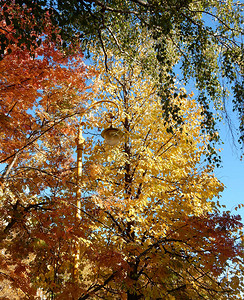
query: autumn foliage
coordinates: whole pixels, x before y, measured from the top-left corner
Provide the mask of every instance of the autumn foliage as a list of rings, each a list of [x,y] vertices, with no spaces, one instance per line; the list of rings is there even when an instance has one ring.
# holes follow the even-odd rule
[[[2,21],[1,28],[13,34],[12,47],[0,62],[0,99],[1,103],[0,122],[1,127],[0,144],[1,177],[0,212],[1,246],[0,259],[0,279],[5,288],[3,299],[35,299],[40,291],[49,299],[213,299],[241,299],[243,290],[243,256],[241,244],[241,221],[239,216],[233,216],[228,212],[220,213],[221,204],[214,202],[224,187],[214,174],[214,166],[203,160],[207,153],[210,137],[202,132],[202,107],[197,105],[192,95],[187,95],[184,89],[171,85],[172,95],[168,100],[178,107],[183,123],[176,125],[174,117],[166,122],[162,116],[162,108],[154,79],[144,75],[137,63],[127,64],[116,56],[111,60],[109,71],[105,72],[103,63],[97,60],[96,72],[86,69],[81,52],[68,56],[57,48],[50,38],[50,26],[47,14],[47,25],[42,44],[33,48],[34,55],[15,39],[10,25]],[[113,112],[115,108],[103,103],[97,113],[87,113],[81,125],[87,135],[83,150],[83,171],[80,185],[82,192],[81,199],[76,199],[75,154],[76,140],[80,114],[84,112],[88,102],[93,103],[99,100],[109,100],[115,102],[120,109],[120,116],[112,121],[123,133],[123,138],[117,146],[108,146],[99,138],[95,138],[96,128],[100,130],[108,125],[107,111]],[[94,86],[89,86],[91,77],[100,74]],[[82,204],[77,218],[77,200]],[[75,261],[78,252],[79,261]]]
[[[162,118],[160,101],[152,77],[144,78],[138,65],[125,66],[123,61],[118,60],[112,64],[110,72],[103,73],[100,99],[109,99],[117,103],[121,109],[121,117],[114,121],[114,126],[122,130],[124,134],[123,140],[119,145],[112,148],[102,143],[97,143],[92,150],[89,143],[85,152],[88,157],[84,167],[83,192],[88,197],[81,200],[83,211],[87,211],[87,205],[92,206],[94,219],[93,232],[86,242],[82,241],[84,257],[92,266],[88,277],[92,283],[87,289],[89,296],[107,299],[233,299],[240,297],[243,264],[243,256],[239,238],[242,225],[238,216],[234,217],[227,213],[221,214],[214,199],[222,191],[223,186],[214,175],[212,166],[202,161],[207,148],[209,136],[201,134],[201,108],[196,105],[192,95],[186,96],[184,89],[180,89],[178,99],[170,98],[180,107],[184,125],[180,125],[177,130],[172,132],[168,123]],[[96,118],[96,126],[105,127],[104,117]],[[85,278],[81,263],[81,278],[84,283]],[[87,299],[86,292],[78,299]],[[98,68],[103,68],[101,63]]]
[[[1,280],[7,280],[11,291],[15,290],[23,296],[32,298],[36,293],[35,277],[42,276],[39,263],[45,258],[53,260],[52,250],[58,247],[62,250],[62,261],[71,261],[63,256],[68,255],[72,258],[72,241],[62,244],[61,240],[67,241],[70,236],[69,230],[64,229],[62,223],[63,216],[67,213],[70,217],[65,227],[70,228],[74,226],[74,207],[65,205],[65,203],[73,204],[71,193],[66,199],[61,189],[68,184],[73,191],[75,180],[68,182],[69,174],[73,175],[74,164],[73,151],[75,147],[75,136],[77,129],[78,117],[90,95],[86,81],[96,74],[85,67],[82,53],[77,52],[70,57],[58,49],[50,37],[52,30],[46,15],[46,27],[42,39],[41,46],[36,45],[31,54],[28,48],[16,38],[11,24],[1,21],[1,30],[8,32],[12,37],[11,52],[6,49],[4,57],[0,62],[0,99],[1,103],[0,122],[1,131],[0,140],[0,160],[2,164],[1,175],[1,255],[0,271]],[[49,250],[38,256],[39,251],[47,244]],[[46,286],[48,290],[52,289],[53,282],[47,280]],[[48,278],[48,272],[44,268],[43,273]],[[13,299],[14,295],[9,293],[8,299]],[[32,33],[35,34],[35,26]]]

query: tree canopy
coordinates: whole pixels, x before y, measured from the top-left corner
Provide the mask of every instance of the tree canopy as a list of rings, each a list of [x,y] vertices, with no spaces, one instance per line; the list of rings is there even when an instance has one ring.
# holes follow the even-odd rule
[[[238,29],[240,19],[238,3],[226,2],[224,6],[218,1],[147,1],[81,1],[73,2],[19,1],[2,1],[0,26],[2,58],[0,62],[0,160],[2,164],[0,183],[0,261],[1,296],[5,299],[33,299],[42,293],[49,299],[206,299],[241,299],[243,294],[243,236],[241,218],[222,211],[220,194],[224,187],[214,174],[215,163],[204,160],[209,154],[218,152],[211,143],[219,138],[214,128],[211,103],[220,108],[221,78],[233,73],[232,84],[242,78]],[[101,132],[110,122],[124,133],[119,145],[109,146],[99,137]],[[180,83],[173,69],[181,63],[185,79],[195,77],[197,86],[203,93],[197,98]],[[208,25],[202,15],[215,15],[220,27]],[[85,66],[82,48],[92,56],[93,68]],[[74,152],[76,145],[83,167],[80,175]],[[83,128],[86,136],[81,145],[77,134]],[[214,81],[214,73],[229,70]],[[216,36],[216,28],[224,30]],[[229,15],[232,5],[237,8]],[[224,27],[235,23],[237,27]],[[230,48],[230,56],[224,54]],[[184,60],[184,52],[190,61]],[[231,60],[237,52],[236,61]],[[119,116],[114,113],[119,107]],[[210,95],[213,102],[205,95]]]
[[[36,32],[40,34],[45,25],[45,15],[49,13],[53,25],[60,30],[63,42],[62,46],[75,43],[87,53],[95,45],[103,49],[104,61],[107,67],[107,58],[109,50],[126,53],[133,59],[132,51],[137,53],[136,41],[142,30],[147,30],[152,42],[152,49],[156,52],[157,60],[162,64],[159,73],[161,73],[158,92],[161,96],[164,115],[168,117],[168,112],[174,112],[175,119],[180,121],[176,106],[172,107],[167,100],[169,95],[169,88],[180,67],[182,77],[185,82],[193,79],[197,90],[199,91],[198,100],[204,107],[205,122],[209,131],[216,140],[215,127],[216,115],[213,114],[216,109],[221,113],[225,107],[225,102],[231,89],[231,98],[233,102],[233,107],[239,115],[240,127],[239,138],[243,141],[243,43],[242,39],[243,33],[243,4],[239,1],[200,0],[174,1],[170,0],[158,1],[131,0],[127,1],[116,0],[110,1],[44,1],[2,0],[1,14],[8,24],[12,24],[15,35],[19,37],[19,43],[25,42],[29,47],[38,40],[41,44],[41,40],[38,35],[33,35],[32,28],[27,24],[34,23]],[[5,55],[11,41],[5,31],[1,29],[1,55]],[[24,27],[21,17],[27,13],[31,15]],[[150,58],[145,63],[145,68],[151,63]],[[56,40],[56,32],[51,36]],[[174,48],[173,54],[168,49]]]
[[[243,256],[241,240],[242,236],[240,217],[219,212],[221,205],[214,200],[224,188],[213,172],[214,165],[202,161],[211,138],[208,134],[202,135],[202,109],[191,95],[187,95],[185,90],[172,86],[170,90],[178,89],[178,99],[172,91],[171,100],[181,104],[179,113],[184,121],[172,132],[169,125],[177,121],[171,116],[168,124],[162,117],[161,102],[153,76],[144,76],[136,61],[128,65],[123,58],[109,59],[109,71],[105,72],[104,63],[99,54],[95,75],[99,75],[92,90],[86,86],[86,78],[95,73],[85,68],[80,56],[73,57],[72,65],[48,43],[48,47],[37,49],[45,59],[32,58],[27,50],[16,48],[25,57],[18,61],[14,48],[8,59],[0,61],[4,76],[2,97],[6,100],[2,115],[6,119],[2,124],[1,161],[7,163],[1,177],[1,258],[0,273],[2,282],[11,289],[11,293],[5,293],[5,299],[13,299],[13,291],[18,292],[19,298],[33,298],[40,289],[50,299],[157,299],[241,299],[243,275]],[[112,121],[123,133],[123,138],[117,146],[109,146],[95,136],[97,126],[100,130],[108,125],[107,111],[113,113],[114,106],[110,108],[104,100],[114,101],[120,109],[120,116]],[[83,160],[84,166],[80,185],[82,197],[77,199],[75,173],[74,149],[79,122],[88,135],[83,147]],[[80,122],[78,115],[84,112],[86,105],[97,103],[98,99],[103,107],[97,115],[95,110]],[[33,72],[33,64],[39,66],[40,73]],[[23,92],[19,91],[26,82]],[[19,84],[17,74],[21,74]]]
[[[2,282],[6,281],[5,285],[12,292],[7,294],[8,299],[14,299],[14,291],[18,292],[19,296],[32,299],[36,293],[35,281],[38,271],[38,261],[35,268],[30,267],[35,260],[42,260],[45,256],[39,256],[38,252],[42,244],[42,235],[48,235],[50,242],[55,241],[56,229],[62,234],[61,220],[67,211],[65,204],[59,211],[55,203],[58,199],[49,195],[55,195],[65,184],[74,186],[74,181],[66,182],[67,174],[73,174],[74,163],[73,152],[75,145],[75,139],[69,138],[76,133],[77,119],[91,92],[86,82],[96,73],[87,69],[83,62],[83,54],[79,52],[66,58],[62,52],[55,48],[55,44],[50,39],[50,27],[47,19],[45,34],[41,45],[34,48],[35,58],[30,54],[28,48],[18,44],[18,40],[13,40],[10,53],[0,61],[0,125],[1,129],[0,144],[1,177],[0,182],[1,214],[1,232],[0,236],[1,244],[0,274]],[[68,253],[72,258],[72,251],[67,250],[73,247],[71,242],[63,247],[63,254]],[[50,252],[46,252],[47,257],[54,258],[49,254],[53,251],[49,248]],[[2,21],[1,26],[8,29],[7,25]],[[29,271],[33,272],[34,277],[30,277]],[[55,242],[52,247],[58,247]],[[44,274],[48,275],[46,269]]]
[[[93,226],[93,233],[88,239],[89,251],[85,250],[87,246],[83,248],[83,258],[87,255],[91,265],[90,279],[92,284],[88,289],[88,295],[94,294],[104,299],[226,299],[241,297],[237,283],[237,274],[240,270],[234,275],[226,265],[237,264],[242,268],[242,251],[232,239],[241,227],[238,219],[227,214],[221,215],[214,200],[224,187],[214,176],[212,166],[202,162],[202,157],[207,149],[210,137],[201,135],[201,110],[193,99],[193,95],[185,96],[185,90],[181,91],[184,96],[176,98],[172,95],[173,100],[181,103],[181,115],[184,120],[184,125],[178,127],[173,133],[167,130],[168,126],[162,118],[161,101],[157,94],[153,78],[143,77],[140,68],[136,63],[127,67],[123,61],[118,60],[111,65],[109,73],[101,72],[102,91],[98,99],[108,99],[117,103],[121,108],[121,115],[112,125],[124,131],[124,138],[119,145],[112,148],[101,143],[96,144],[93,149],[89,147],[85,152],[88,157],[84,167],[83,184],[83,195],[87,197],[81,199],[82,209],[87,211],[87,204],[92,205],[97,221]],[[104,117],[98,118],[96,125],[104,128]],[[232,226],[232,237],[223,229]],[[226,281],[227,272],[234,282]],[[87,292],[79,298],[86,299]],[[227,256],[223,249],[230,250]],[[173,118],[168,122],[175,122]]]

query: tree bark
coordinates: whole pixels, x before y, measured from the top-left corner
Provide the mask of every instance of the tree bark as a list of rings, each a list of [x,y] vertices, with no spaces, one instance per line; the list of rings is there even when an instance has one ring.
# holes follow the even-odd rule
[[[127,300],[137,300],[141,299],[141,296],[138,295],[133,293],[127,292]]]

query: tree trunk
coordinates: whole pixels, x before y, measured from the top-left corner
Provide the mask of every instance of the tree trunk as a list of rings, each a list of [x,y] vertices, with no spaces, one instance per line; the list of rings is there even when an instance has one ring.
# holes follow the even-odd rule
[[[142,298],[138,295],[133,293],[127,292],[127,300],[138,300]]]

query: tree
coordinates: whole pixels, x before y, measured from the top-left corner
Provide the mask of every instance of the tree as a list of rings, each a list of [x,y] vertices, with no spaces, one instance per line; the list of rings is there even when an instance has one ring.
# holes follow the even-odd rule
[[[6,282],[5,286],[22,297],[33,299],[38,287],[35,283],[45,272],[45,282],[43,287],[51,293],[55,288],[55,284],[58,279],[58,270],[64,274],[64,270],[72,269],[73,243],[71,239],[75,234],[69,232],[70,228],[76,226],[74,193],[70,192],[69,197],[65,197],[65,188],[73,191],[75,187],[74,173],[75,163],[73,156],[78,118],[91,94],[92,89],[87,83],[95,73],[85,67],[82,53],[78,52],[66,57],[63,52],[59,50],[51,40],[50,23],[46,17],[46,27],[42,37],[42,44],[33,48],[35,56],[31,55],[27,46],[18,44],[18,39],[13,36],[11,50],[0,62],[0,97],[1,101],[0,122],[1,131],[0,144],[1,177],[0,182],[0,209],[1,213],[0,222],[1,233],[0,272],[1,282]],[[40,269],[43,259],[55,266],[55,275],[52,269]],[[8,31],[10,27],[3,21],[0,26]],[[13,299],[14,295],[3,295],[4,299]],[[64,220],[66,214],[71,217]]]
[[[30,1],[16,0],[14,5],[25,12],[31,10],[34,24],[40,24],[39,31],[43,29],[46,12],[51,15],[52,23],[58,26],[63,40],[73,43],[79,41],[86,52],[95,45],[103,50],[105,64],[108,68],[107,59],[109,51],[125,53],[132,48],[137,53],[136,41],[142,30],[147,30],[152,42],[152,48],[156,52],[158,60],[161,64],[161,79],[159,93],[161,95],[164,118],[168,118],[173,112],[174,119],[180,121],[177,108],[170,106],[167,100],[169,93],[169,89],[175,76],[174,69],[176,61],[181,68],[183,79],[186,82],[193,78],[196,87],[199,91],[198,100],[204,108],[205,118],[204,122],[209,133],[216,139],[215,126],[216,118],[213,114],[212,106],[220,112],[225,108],[225,100],[228,96],[228,84],[233,90],[233,107],[240,116],[240,140],[243,140],[243,48],[242,39],[243,31],[242,26],[243,22],[242,5],[239,1],[228,0],[224,2],[216,0],[208,1],[204,0],[196,1],[189,0],[185,1],[140,1],[136,0],[124,1],[117,0],[109,1]],[[33,44],[33,37],[29,27],[22,27],[20,20],[21,15],[7,9],[9,5],[13,5],[13,1],[9,0],[3,0],[2,14],[6,21],[12,23],[17,35],[29,45]],[[10,41],[2,31],[2,44],[4,49]],[[174,50],[174,59],[168,50],[173,44]],[[145,67],[152,63],[150,59],[145,61]],[[225,78],[227,83],[222,84]],[[168,74],[164,75],[166,69]]]
[[[2,280],[24,298],[34,298],[38,288],[43,289],[49,299],[85,299],[89,298],[126,299],[150,298],[177,299],[236,299],[242,291],[243,269],[243,256],[240,243],[241,223],[238,216],[232,216],[228,213],[221,215],[213,199],[224,187],[213,175],[213,165],[204,162],[203,157],[209,150],[210,135],[201,135],[203,110],[184,90],[171,84],[167,100],[176,107],[183,122],[177,122],[170,112],[168,120],[162,117],[163,112],[154,75],[161,76],[157,69],[153,74],[153,67],[143,73],[145,64],[137,64],[145,60],[145,49],[141,43],[140,51],[125,57],[120,61],[107,51],[107,63],[109,67],[105,73],[103,62],[98,65],[102,87],[100,93],[95,93],[96,86],[87,88],[85,80],[97,72],[89,72],[84,66],[80,52],[67,57],[51,39],[53,28],[46,14],[46,26],[41,45],[35,44],[31,50],[35,55],[31,55],[29,49],[16,36],[12,37],[11,51],[7,51],[0,64],[1,76],[1,137],[1,163],[6,163],[1,178],[1,251],[0,274]],[[76,188],[74,153],[76,133],[80,116],[88,99],[93,101],[108,99],[115,101],[121,108],[121,116],[113,122],[124,131],[124,140],[112,149],[100,142],[93,146],[94,137],[89,136],[84,146],[84,168],[82,187],[83,195],[78,218],[75,193]],[[89,114],[82,124],[88,134],[95,127],[105,127],[107,106],[97,116]],[[0,26],[10,32],[9,27],[14,25],[2,22]],[[76,252],[79,241],[79,265],[74,258]],[[77,267],[78,279],[73,273]],[[99,57],[99,51],[93,58]],[[147,30],[141,32],[146,36]],[[13,295],[4,297],[12,299]]]
[[[101,71],[102,89],[99,99],[108,99],[116,102],[121,108],[121,117],[114,121],[113,126],[118,126],[124,133],[124,139],[119,145],[112,148],[100,142],[91,148],[90,142],[85,150],[87,157],[83,179],[83,188],[84,196],[81,200],[81,220],[83,224],[83,212],[93,213],[94,219],[93,230],[86,243],[81,242],[82,258],[89,262],[90,271],[83,272],[83,262],[80,268],[81,283],[88,279],[87,291],[81,295],[80,300],[91,297],[96,299],[241,299],[243,275],[243,253],[239,242],[241,226],[240,217],[232,216],[228,213],[221,214],[214,199],[222,191],[223,186],[213,174],[213,166],[203,162],[202,158],[207,151],[210,137],[201,135],[202,108],[197,105],[192,95],[186,97],[184,89],[179,91],[177,100],[172,96],[171,101],[177,101],[181,108],[181,115],[185,124],[178,124],[177,131],[171,132],[170,127],[162,118],[160,99],[157,95],[154,81],[151,77],[144,78],[137,64],[128,66],[122,61],[117,60],[107,73]],[[106,121],[103,116],[97,119],[97,126],[103,128]]]

